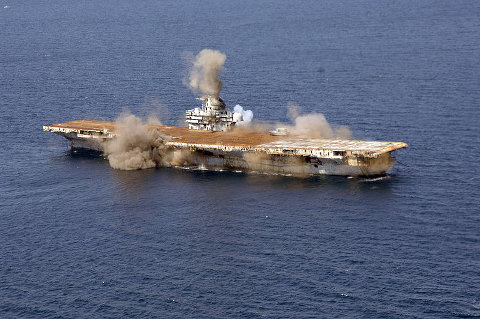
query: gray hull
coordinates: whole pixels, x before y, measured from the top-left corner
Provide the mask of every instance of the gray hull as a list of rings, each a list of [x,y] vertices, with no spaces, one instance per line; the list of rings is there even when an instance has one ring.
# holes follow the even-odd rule
[[[172,158],[166,160],[168,166],[190,167],[194,166],[212,170],[225,169],[248,171],[266,173],[303,176],[316,175],[365,176],[376,176],[386,174],[395,162],[391,152],[384,153],[375,158],[363,159],[364,163],[357,158],[350,160],[342,156],[319,157],[315,156],[270,154],[266,151],[258,150],[225,150],[215,147],[184,145],[180,143],[167,143],[169,152],[166,154]],[[103,145],[108,138],[96,138],[80,136],[73,132],[69,133],[55,132],[69,140],[73,149],[86,149],[101,152],[105,151]]]

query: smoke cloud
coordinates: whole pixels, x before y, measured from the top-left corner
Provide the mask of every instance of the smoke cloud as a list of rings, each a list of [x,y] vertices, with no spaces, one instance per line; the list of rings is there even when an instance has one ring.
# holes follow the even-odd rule
[[[199,92],[205,95],[212,95],[218,98],[223,84],[220,78],[220,73],[224,68],[224,64],[226,59],[226,55],[216,50],[204,49],[198,53],[194,59],[189,75],[188,87],[195,93]]]
[[[234,112],[233,116],[235,121],[237,121],[236,125],[246,125],[250,123],[252,121],[253,117],[253,112],[250,110],[244,110],[242,106],[238,104],[234,107]]]
[[[294,126],[289,127],[290,132],[294,134],[316,138],[344,138],[348,139],[353,137],[352,133],[347,126],[334,126],[330,125],[323,114],[314,112],[309,114],[301,115],[301,110],[299,105],[291,103],[288,103],[287,110],[288,117],[294,122]]]
[[[115,127],[116,137],[104,143],[104,154],[107,158],[111,167],[115,169],[128,170],[151,168],[161,166],[165,164],[165,158],[167,151],[165,144],[168,138],[155,129],[149,129],[149,125],[145,123],[139,118],[127,112],[123,112],[115,123]]]

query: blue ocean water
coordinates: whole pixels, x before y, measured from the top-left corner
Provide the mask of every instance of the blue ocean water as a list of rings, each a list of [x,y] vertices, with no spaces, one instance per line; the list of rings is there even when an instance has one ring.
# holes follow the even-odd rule
[[[480,127],[480,1],[231,1],[117,1],[0,0],[0,318],[116,318],[120,317],[169,318],[343,318],[360,317],[443,318],[480,316]],[[256,119],[285,122],[287,102],[299,103],[305,112],[322,112],[331,123],[348,125],[358,139],[405,141],[411,146],[397,154],[398,163],[387,177],[379,179],[329,177],[299,178],[228,172],[187,171],[167,168],[132,171],[112,170],[106,160],[87,154],[71,153],[65,139],[42,131],[42,125],[81,119],[114,119],[125,108],[142,117],[156,111],[164,123],[176,125],[186,110],[195,106],[195,96],[182,83],[186,68],[185,56],[205,48],[218,49],[227,55],[222,96],[230,107],[238,103],[253,111]]]

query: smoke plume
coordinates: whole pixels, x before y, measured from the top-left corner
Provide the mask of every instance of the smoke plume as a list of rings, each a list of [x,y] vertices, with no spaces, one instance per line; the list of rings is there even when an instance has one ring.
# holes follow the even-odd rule
[[[199,92],[206,95],[212,95],[218,98],[222,87],[222,82],[220,79],[220,71],[224,69],[224,64],[226,59],[226,55],[216,50],[204,49],[197,54],[197,55],[194,59],[189,75],[189,80],[188,84],[191,90],[195,93]]]
[[[163,135],[157,130],[148,128],[148,125],[144,123],[141,119],[127,112],[120,115],[115,124],[115,129],[116,137],[104,143],[104,154],[108,159],[111,167],[115,169],[128,170],[151,168],[161,166],[165,164],[165,158],[167,151],[165,144],[167,137]]]
[[[233,116],[235,121],[237,122],[236,125],[246,125],[250,123],[252,121],[253,117],[253,112],[250,110],[244,110],[242,106],[238,104],[234,107],[234,112]]]
[[[352,138],[352,133],[347,126],[334,126],[330,125],[323,114],[313,112],[313,113],[301,115],[301,111],[299,105],[288,103],[287,107],[288,111],[288,117],[294,122],[294,126],[288,128],[293,134],[317,138]]]

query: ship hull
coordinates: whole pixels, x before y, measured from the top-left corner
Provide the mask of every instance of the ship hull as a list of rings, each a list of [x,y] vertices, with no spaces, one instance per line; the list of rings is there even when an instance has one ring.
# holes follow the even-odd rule
[[[325,158],[315,163],[310,162],[307,158],[300,156],[272,155],[262,152],[240,152],[216,153],[208,151],[187,151],[191,153],[187,156],[188,160],[181,164],[189,166],[191,165],[209,169],[226,169],[265,173],[300,176],[321,175],[356,176],[378,176],[385,175],[392,167],[396,160],[389,153],[369,166],[350,166],[340,159],[333,160]]]
[[[314,158],[302,156],[282,155],[269,154],[261,151],[222,151],[217,149],[201,148],[193,149],[189,147],[175,146],[170,146],[168,149],[170,154],[174,157],[180,158],[180,160],[169,160],[167,166],[191,168],[194,167],[211,170],[219,170],[223,169],[247,171],[260,173],[290,175],[300,176],[321,175],[354,176],[379,176],[384,175],[390,170],[395,161],[390,153],[384,154],[367,165],[357,166],[348,165],[345,161],[339,158],[334,159],[328,158]],[[94,151],[103,153],[105,139],[96,139],[80,137],[73,133],[61,133],[59,134],[70,141],[72,149],[78,149]]]
[[[73,149],[88,150],[103,153],[104,151],[104,145],[105,139],[96,139],[90,138],[80,137],[75,133],[67,133],[57,132],[57,134],[66,138],[70,142],[72,150]]]
[[[246,131],[212,132],[193,130],[183,127],[176,127],[156,125],[151,125],[148,129],[157,131],[165,137],[162,149],[162,159],[158,166],[192,167],[199,167],[207,169],[226,169],[301,176],[317,175],[372,176],[384,175],[390,170],[395,162],[392,152],[408,145],[402,142],[390,142],[337,139],[319,139],[296,136],[273,136],[267,133]],[[114,122],[82,120],[44,126],[44,130],[52,132],[67,138],[71,143],[73,149],[86,149],[100,152],[104,152],[104,146],[117,137]]]

